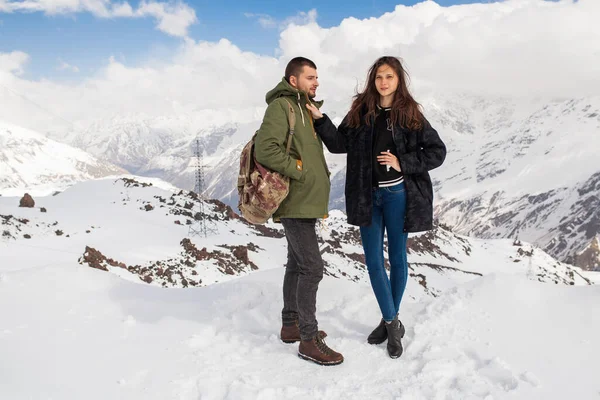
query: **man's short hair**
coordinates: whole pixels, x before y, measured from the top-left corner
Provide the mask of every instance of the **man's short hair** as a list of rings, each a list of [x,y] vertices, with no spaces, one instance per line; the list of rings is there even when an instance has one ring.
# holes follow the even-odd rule
[[[304,66],[308,66],[312,68],[317,69],[316,64],[309,59],[302,57],[296,57],[289,61],[286,67],[285,74],[285,79],[289,82],[291,76],[299,77],[302,72]]]

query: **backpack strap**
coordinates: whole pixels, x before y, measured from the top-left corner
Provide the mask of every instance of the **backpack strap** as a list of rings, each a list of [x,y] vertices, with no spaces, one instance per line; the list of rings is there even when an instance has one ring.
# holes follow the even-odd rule
[[[290,102],[286,99],[284,99],[288,105],[289,113],[288,111],[288,116],[289,132],[288,139],[286,147],[286,154],[290,155],[289,154],[291,146],[292,140],[294,134],[296,118],[295,112]]]

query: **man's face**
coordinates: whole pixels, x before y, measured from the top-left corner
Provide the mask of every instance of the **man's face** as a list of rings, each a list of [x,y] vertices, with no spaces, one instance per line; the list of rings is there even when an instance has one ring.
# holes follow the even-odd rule
[[[316,97],[316,91],[319,85],[318,80],[317,70],[308,66],[304,66],[301,73],[298,77],[292,76],[290,78],[290,84],[294,87],[308,94],[309,98],[312,99]]]

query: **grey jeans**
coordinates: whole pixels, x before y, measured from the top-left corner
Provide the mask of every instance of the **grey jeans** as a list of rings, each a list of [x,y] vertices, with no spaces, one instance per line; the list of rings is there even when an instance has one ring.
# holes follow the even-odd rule
[[[318,331],[318,323],[316,317],[316,301],[318,286],[323,277],[324,265],[319,249],[318,241],[315,229],[316,225],[316,219],[281,218],[288,244],[288,257],[283,285],[283,296],[284,306],[282,312],[283,325],[289,325],[299,320],[300,336],[302,340],[310,340],[315,337]]]

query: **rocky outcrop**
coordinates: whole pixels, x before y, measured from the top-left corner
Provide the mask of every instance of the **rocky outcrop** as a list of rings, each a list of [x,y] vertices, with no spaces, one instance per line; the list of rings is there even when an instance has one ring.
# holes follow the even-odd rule
[[[84,253],[79,259],[78,262],[81,264],[85,263],[92,268],[99,269],[99,270],[108,271],[107,265],[120,268],[127,269],[127,267],[124,263],[118,262],[112,259],[105,256],[99,251],[91,247],[86,246]]]
[[[600,271],[600,246],[599,241],[597,236],[594,237],[586,250],[575,256],[575,264],[585,270],[592,271]]]
[[[23,197],[20,200],[19,207],[33,208],[35,206],[35,202],[31,196],[27,193],[25,193]]]
[[[230,246],[226,245],[218,246],[228,251],[213,250],[209,252],[205,247],[199,250],[189,238],[181,240],[182,251],[174,258],[150,262],[144,265],[128,265],[105,256],[98,250],[87,246],[84,253],[79,260],[79,264],[85,264],[92,268],[109,271],[111,266],[125,269],[131,273],[138,276],[141,281],[167,287],[205,286],[199,275],[199,271],[208,266],[202,263],[208,263],[216,268],[221,274],[235,276],[259,269],[250,259],[250,252],[255,252],[262,249],[252,243],[246,245]]]
[[[130,178],[120,178],[115,181],[115,182],[119,181],[123,181],[125,187],[149,187],[154,186],[150,183],[140,182],[134,179]]]
[[[40,233],[40,229],[44,231],[56,231],[58,226],[58,221],[51,223],[43,222],[31,223],[30,219],[22,218],[18,218],[11,215],[0,215],[0,221],[2,236],[4,238],[9,238],[16,239],[20,237],[30,239],[36,231],[36,235]]]

